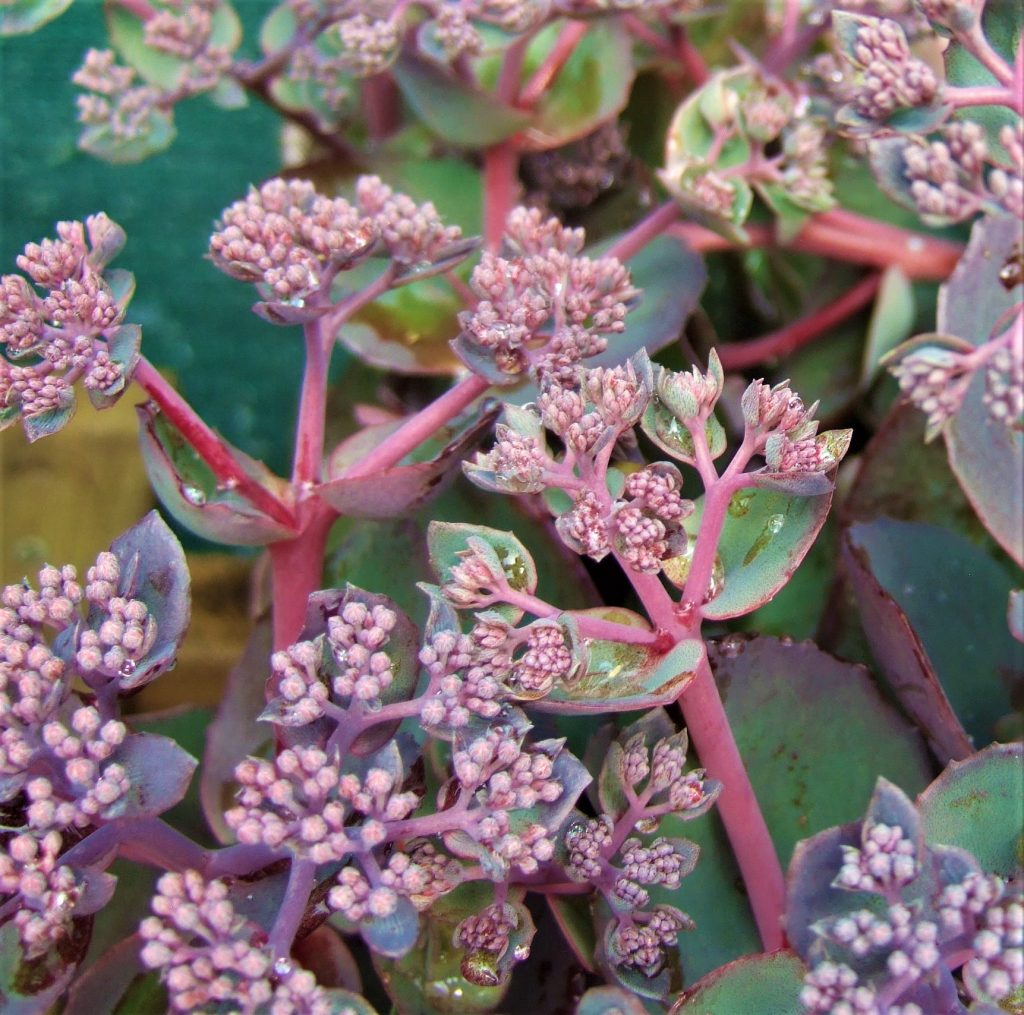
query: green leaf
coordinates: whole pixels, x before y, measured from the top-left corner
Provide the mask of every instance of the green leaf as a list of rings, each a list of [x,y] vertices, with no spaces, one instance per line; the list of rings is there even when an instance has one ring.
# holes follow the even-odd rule
[[[984,870],[1009,878],[1017,875],[1024,860],[1024,750],[1020,743],[995,744],[961,762],[953,762],[920,796],[917,802],[928,844],[957,846],[967,850],[976,857]]]
[[[453,144],[476,149],[497,143],[522,130],[530,121],[529,114],[502,103],[491,94],[473,87],[431,61],[407,52],[401,56],[391,70],[405,100],[419,117],[442,139]]]
[[[695,461],[695,451],[693,438],[689,430],[655,394],[645,410],[640,423],[641,429],[656,446],[677,460],[693,465]],[[727,440],[725,431],[713,413],[705,423],[705,436],[712,460],[718,457],[725,451]]]
[[[995,723],[1013,708],[1013,688],[1021,683],[1020,651],[1005,625],[1005,608],[1014,580],[997,562],[958,533],[922,523],[901,522],[882,518],[852,526],[847,537],[849,549],[859,567],[850,573],[863,583],[858,601],[873,654],[904,706],[942,748],[941,760],[969,753],[969,740],[957,741],[941,734],[946,728],[937,704],[925,711],[925,703],[940,700],[929,695],[927,672],[933,672],[962,727],[978,744],[991,741]],[[913,645],[906,635],[909,628],[921,648],[911,656],[900,644]],[[868,575],[875,581],[876,589],[869,593]]]
[[[1024,433],[993,422],[982,400],[985,386],[984,370],[978,370],[959,409],[944,431],[951,467],[986,528],[1020,567],[1024,567],[1024,527],[1019,523],[1024,514]],[[940,290],[937,326],[940,331],[966,340],[976,347],[987,341],[1003,316],[1018,302],[1018,294],[1003,287],[998,274],[1020,238],[1019,222],[1011,217],[980,220],[973,228],[968,248],[948,282]],[[1009,320],[1003,320],[1002,328],[1009,326]]]
[[[33,32],[62,14],[71,4],[73,0],[14,0],[0,7],[0,36],[8,36]]]
[[[109,334],[107,348],[111,361],[121,367],[121,375],[106,389],[88,388],[89,398],[95,408],[100,409],[107,408],[116,403],[129,383],[140,358],[141,328],[136,324],[123,324]]]
[[[861,818],[881,774],[913,793],[926,786],[932,775],[931,763],[919,736],[882,696],[864,669],[832,658],[809,642],[798,643],[764,637],[746,641],[734,638],[712,655],[716,679],[723,691],[725,710],[780,859],[786,865],[798,841],[833,825]],[[686,836],[702,848],[696,875],[688,879],[681,897],[657,888],[652,894],[657,901],[680,902],[697,923],[697,931],[679,938],[687,976],[698,977],[760,946],[719,818],[713,809],[707,817],[684,824],[675,817],[664,818],[658,834]]]
[[[113,164],[129,164],[142,161],[167,149],[173,141],[176,135],[172,112],[154,108],[148,111],[144,120],[137,125],[136,132],[129,138],[122,138],[115,135],[107,123],[86,127],[80,135],[78,144],[82,151]]]
[[[621,988],[608,986],[590,988],[580,999],[575,1010],[576,1015],[645,1015],[646,1010],[642,1003],[631,993]]]
[[[648,709],[674,701],[690,682],[704,654],[703,642],[693,639],[679,642],[666,653],[655,652],[649,645],[583,639],[586,647],[586,671],[570,683],[556,685],[548,695],[531,703],[533,710],[560,713],[616,712]],[[644,628],[650,627],[640,616],[615,607],[604,607],[586,611],[581,614]],[[563,614],[562,619],[572,618],[573,614]]]
[[[913,289],[909,281],[897,265],[887,269],[883,274],[868,329],[860,384],[864,388],[870,385],[880,370],[880,360],[910,336],[915,320],[915,309]]]
[[[673,1015],[749,1015],[754,1012],[769,1012],[773,1015],[800,1015],[805,1010],[798,999],[806,970],[800,958],[792,952],[785,950],[769,954],[748,956],[730,963],[704,977],[684,994],[673,1008]]]
[[[23,415],[22,420],[25,433],[29,443],[58,432],[64,428],[70,420],[75,410],[76,404],[74,392],[70,387],[61,391],[59,397],[60,401],[58,405],[52,409],[32,415]]]
[[[536,106],[535,115],[524,134],[524,147],[536,150],[556,148],[582,137],[618,115],[625,108],[634,77],[631,39],[619,19],[607,19],[593,25],[578,43]],[[545,56],[569,22],[554,21],[536,34],[524,63],[524,77]]]
[[[443,584],[449,580],[451,568],[461,562],[459,554],[467,549],[469,538],[479,539],[492,548],[512,590],[533,594],[537,587],[537,570],[533,558],[514,533],[465,523],[437,522],[431,523],[427,531],[427,543],[431,564],[438,579]],[[494,607],[513,623],[522,616],[522,610],[504,604]]]
[[[832,500],[831,492],[813,496],[795,495],[768,489],[743,488],[733,496],[729,506],[718,547],[722,571],[720,592],[703,607],[703,616],[710,620],[723,620],[747,613],[766,603],[784,586],[809,550],[826,519]],[[702,497],[696,503],[695,511],[683,523],[692,540],[697,536],[705,502]]]
[[[150,483],[161,502],[174,518],[192,532],[212,541],[234,546],[257,546],[294,536],[293,532],[255,507],[233,489],[222,489],[213,472],[186,438],[154,404],[148,403],[137,408],[143,460]],[[284,483],[263,466],[235,448],[232,453],[249,475],[273,492],[284,494]]]

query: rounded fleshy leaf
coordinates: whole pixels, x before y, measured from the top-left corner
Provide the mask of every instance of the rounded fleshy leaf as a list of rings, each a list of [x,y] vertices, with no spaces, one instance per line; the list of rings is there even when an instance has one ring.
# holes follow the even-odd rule
[[[576,1008],[576,1015],[644,1015],[647,1009],[633,994],[621,988],[608,986],[590,988],[580,999]]]
[[[592,26],[578,43],[536,105],[532,121],[524,132],[524,146],[529,149],[544,150],[559,147],[587,135],[604,123],[616,117],[626,106],[634,76],[630,37],[618,19],[609,19]],[[528,76],[544,59],[568,22],[556,20],[537,33],[524,59],[524,76]]]
[[[140,425],[140,439],[144,465],[151,484],[161,502],[177,521],[203,538],[228,545],[258,546],[293,536],[294,532],[260,510],[233,489],[223,489],[210,468],[182,433],[150,402],[137,408]],[[273,493],[282,497],[285,493],[285,484],[262,465],[235,449],[231,449],[233,456],[252,477]]]
[[[645,411],[640,424],[643,431],[654,444],[675,459],[691,465],[695,462],[694,440],[689,430],[664,404],[658,396],[654,395]],[[712,459],[719,457],[725,450],[727,441],[725,431],[713,413],[707,420],[705,426],[705,437]]]
[[[71,4],[73,0],[14,0],[0,7],[0,37],[34,32],[63,13]]]
[[[477,148],[497,143],[520,131],[530,123],[530,114],[501,102],[491,94],[466,82],[447,69],[406,51],[393,66],[392,72],[405,100],[424,123],[443,140],[456,145]]]
[[[155,817],[183,800],[198,762],[172,739],[154,734],[140,733],[128,735],[113,757],[124,769],[131,785],[128,793],[105,811],[105,818],[130,818]]]
[[[1014,876],[1024,862],[1024,749],[1020,743],[993,745],[963,761],[952,763],[917,799],[926,842],[960,847],[975,855],[983,870],[1007,877]]]
[[[832,499],[831,491],[816,495],[791,495],[771,489],[744,488],[732,496],[718,547],[723,570],[721,591],[702,607],[702,615],[709,620],[722,620],[748,613],[767,602],[784,586],[809,550],[827,517]],[[683,522],[687,532],[695,540],[700,524],[704,501],[702,497],[696,503],[695,511]]]
[[[142,944],[141,938],[135,933],[107,949],[77,978],[68,995],[64,1015],[96,1015],[114,1010],[114,1004],[128,994],[135,979],[147,974],[139,957]]]
[[[691,681],[704,653],[703,643],[696,639],[681,641],[666,653],[656,652],[651,646],[586,638],[581,638],[585,646],[586,670],[570,682],[557,684],[546,697],[531,703],[531,708],[540,711],[562,713],[593,713],[644,710],[673,702]],[[647,626],[643,619],[625,610],[611,607],[585,611],[581,614],[595,616],[642,628]]]
[[[671,1015],[705,1015],[712,1012],[716,1015],[749,1015],[754,1012],[770,1012],[774,1015],[801,1015],[805,1011],[798,998],[806,969],[799,956],[787,950],[778,952],[744,957],[726,965],[704,977],[683,995],[670,1010]]]
[[[95,408],[100,409],[107,408],[114,404],[124,392],[131,379],[140,358],[141,332],[139,325],[130,323],[121,325],[108,334],[107,350],[111,362],[120,368],[119,375],[111,385],[105,388],[88,388],[89,398]]]
[[[148,110],[143,121],[139,123],[131,137],[119,137],[114,134],[109,124],[104,123],[86,127],[79,136],[78,146],[82,151],[112,164],[130,164],[142,161],[167,149],[175,139],[176,133],[172,113],[155,107]]]
[[[372,918],[361,923],[359,929],[364,940],[373,952],[391,958],[399,958],[409,952],[415,943],[419,934],[419,916],[416,909],[408,899],[399,897],[395,911],[387,916]]]
[[[881,519],[853,525],[846,536],[848,571],[855,584],[866,634],[879,665],[906,709],[926,731],[943,761],[970,753],[970,736],[977,744],[991,741],[995,723],[1013,709],[1011,686],[1020,667],[1020,650],[1004,623],[1006,603],[1014,578],[984,551],[957,533],[928,524]],[[956,594],[950,590],[970,588],[970,596]]]
[[[1011,429],[992,420],[983,402],[985,381],[983,369],[972,380],[961,407],[944,431],[950,464],[970,502],[989,531],[1019,566],[1024,567],[1024,527],[1019,523],[1024,514],[1024,431]],[[999,273],[1020,238],[1019,222],[1011,217],[986,218],[975,224],[967,250],[947,283],[940,290],[936,330],[959,337],[978,347],[989,339],[1002,317],[1019,301],[1018,289],[1009,290],[1000,282]]]

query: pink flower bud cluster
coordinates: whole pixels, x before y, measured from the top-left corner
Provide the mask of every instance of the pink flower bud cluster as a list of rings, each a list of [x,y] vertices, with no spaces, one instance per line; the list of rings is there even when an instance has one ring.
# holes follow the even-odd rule
[[[645,885],[660,885],[673,889],[678,887],[684,874],[688,872],[685,863],[685,858],[676,851],[671,842],[661,836],[645,846],[639,838],[634,837],[626,840],[622,845],[620,852],[621,870],[626,879]]]
[[[157,635],[157,623],[142,600],[124,597],[117,594],[121,577],[119,561],[113,553],[106,551],[99,555],[95,564],[87,572],[86,598],[93,609],[106,615],[96,628],[81,631],[75,658],[79,670],[86,674],[97,672],[110,676],[131,677],[140,661],[149,653],[155,643]]]
[[[79,122],[90,128],[107,128],[115,140],[127,142],[141,138],[152,129],[152,115],[163,95],[158,88],[145,84],[136,84],[136,75],[134,69],[116,63],[116,54],[111,50],[88,49],[82,65],[72,76],[72,82],[87,92],[77,98]]]
[[[41,836],[25,833],[12,836],[0,853],[0,895],[18,895],[18,907],[12,918],[19,935],[25,958],[32,959],[44,954],[70,934],[72,916],[83,888],[78,877],[70,867],[59,863],[62,840],[59,832],[51,831]]]
[[[167,54],[185,62],[176,81],[175,95],[181,97],[212,89],[230,66],[231,54],[228,48],[212,42],[215,15],[221,0],[164,0],[164,6],[144,23],[144,40],[146,45],[158,52]]]
[[[526,651],[515,662],[510,674],[510,685],[527,698],[540,697],[548,693],[557,681],[569,682],[576,671],[577,664],[563,628],[557,622],[540,620],[524,630]]]
[[[330,1004],[309,974],[286,963],[287,969],[280,972],[265,945],[265,932],[236,913],[223,881],[206,881],[200,873],[190,870],[181,873],[167,873],[160,878],[152,904],[153,916],[143,919],[138,932],[145,943],[139,955],[144,965],[159,972],[169,994],[173,1011],[190,1012],[226,1008],[247,1015],[266,1010],[294,1015],[328,1015]]]
[[[836,886],[850,890],[885,893],[910,882],[917,876],[919,868],[914,842],[905,837],[902,827],[878,823],[864,827],[861,847],[843,846],[843,864],[835,881]]]
[[[272,682],[283,704],[284,719],[288,725],[308,725],[324,715],[324,703],[330,699],[329,688],[320,675],[323,662],[323,639],[319,638],[312,641],[301,641],[271,655]]]
[[[927,416],[926,439],[931,439],[941,431],[949,419],[959,411],[973,375],[976,364],[969,354],[938,346],[926,346],[909,353],[890,368],[906,398]]]
[[[928,106],[940,92],[939,82],[927,64],[911,55],[905,33],[898,23],[889,19],[870,18],[865,20],[858,29],[852,52],[842,54],[857,74],[854,89],[853,106],[860,115],[869,120],[883,121],[898,109]]]
[[[394,261],[403,265],[416,265],[441,260],[462,237],[459,226],[445,226],[431,201],[418,206],[406,195],[395,192],[377,176],[362,176],[357,183],[356,192],[361,212],[373,220],[383,244]]]
[[[390,16],[378,18],[364,13],[358,13],[339,22],[331,28],[328,34],[336,37],[342,48],[347,69],[357,77],[365,77],[385,71],[397,56],[402,36],[401,21]]]
[[[1010,336],[1010,342],[995,351],[987,360],[985,366],[985,387],[983,402],[991,419],[1017,431],[1024,428],[1024,318],[1019,317]]]
[[[676,947],[679,931],[692,926],[687,917],[674,907],[666,905],[659,905],[649,913],[635,915],[620,922],[612,937],[615,964],[636,968],[648,977],[654,977],[663,968],[666,958],[666,949]],[[646,922],[638,922],[642,917],[646,917]]]
[[[447,59],[452,62],[462,56],[473,56],[478,54],[483,46],[482,37],[470,20],[466,11],[461,5],[452,3],[443,3],[437,11],[433,22],[435,38],[442,48]]]
[[[556,219],[544,220],[539,211],[514,208],[506,224],[505,257],[485,252],[469,283],[479,300],[476,310],[459,315],[465,341],[487,352],[502,372],[513,376],[531,369],[538,375],[553,373],[571,378],[578,362],[607,348],[606,334],[622,332],[628,304],[636,295],[627,270],[616,258],[591,259],[580,254],[584,238],[582,230],[565,229]]]
[[[692,502],[681,498],[682,477],[673,465],[661,463],[643,468],[628,477],[621,500],[612,517],[613,540],[616,550],[631,568],[642,573],[658,574],[665,559],[685,552],[687,537],[681,522],[695,510]]]
[[[976,984],[981,993],[998,1003],[1004,1002],[1014,996],[1019,997],[1024,985],[1024,904],[1018,891],[1016,898],[1008,898],[986,911],[983,926],[975,935],[972,941],[974,957],[967,962],[964,972],[967,982]]]
[[[582,882],[592,882],[600,879],[609,868],[608,855],[614,829],[614,824],[608,815],[603,814],[597,817],[573,825],[566,834],[565,843],[568,853],[567,874],[572,880]]]
[[[77,570],[71,565],[66,565],[59,569],[48,564],[38,572],[38,592],[26,583],[6,586],[0,594],[0,601],[5,609],[0,622],[4,631],[15,629],[19,622],[37,627],[43,625],[51,626],[60,630],[69,625],[77,616],[77,608],[82,598],[82,589],[77,579]]]
[[[806,976],[799,997],[805,1013],[818,1013],[848,1012],[852,1014],[874,1015],[878,1012],[875,989],[868,984],[861,984],[857,973],[847,965],[830,961],[819,962]]]
[[[502,712],[502,703],[511,695],[505,682],[511,665],[513,644],[509,625],[495,619],[479,620],[469,635],[457,635],[451,632],[441,632],[433,636],[420,652],[420,660],[437,683],[436,691],[424,698],[420,716],[422,724],[429,730],[442,726],[455,730],[465,727],[473,714],[489,720],[496,718]]]
[[[54,828],[87,827],[99,818],[116,817],[119,802],[131,791],[130,777],[124,765],[112,759],[127,735],[126,725],[116,720],[103,721],[93,706],[81,706],[71,711],[69,723],[52,718],[41,727],[34,755],[36,759],[46,756],[63,778],[57,780],[44,775],[31,776],[24,785],[27,802],[26,817],[30,826],[42,830]]]
[[[39,296],[24,277],[9,274],[0,278],[0,410],[17,405],[25,422],[49,412],[69,409],[73,402],[72,385],[81,378],[87,388],[105,391],[123,378],[123,366],[112,361],[104,342],[123,320],[124,307],[117,304],[109,287],[99,272],[111,232],[121,232],[102,212],[81,222],[58,222],[58,238],[27,244],[16,263],[36,284],[49,290],[46,297]],[[30,354],[35,358],[30,365],[18,366],[13,361]]]
[[[222,271],[239,280],[260,283],[274,299],[293,302],[303,300],[328,284],[337,270],[348,267],[369,251],[376,237],[375,224],[342,198],[328,198],[318,193],[310,181],[275,178],[250,192],[248,196],[225,209],[210,240],[210,251],[214,262]]]
[[[459,608],[485,607],[500,600],[502,591],[508,588],[508,577],[494,548],[484,540],[477,537],[470,537],[467,541],[467,549],[458,551],[459,562],[451,567],[441,591],[447,599]]]
[[[519,927],[519,919],[515,908],[507,903],[501,904],[495,903],[466,918],[457,926],[453,936],[453,943],[470,953],[483,952],[499,957],[505,954],[508,948],[512,932]],[[516,956],[517,961],[528,957],[528,950],[526,955]]]
[[[381,605],[368,606],[355,600],[344,604],[339,614],[328,619],[327,643],[339,672],[332,683],[334,694],[342,698],[353,697],[364,702],[377,701],[394,679],[391,659],[384,649],[398,620],[395,612]]]
[[[350,865],[345,867],[338,873],[337,884],[329,891],[327,903],[345,919],[354,923],[391,916],[396,910],[400,899],[423,895],[430,889],[431,873],[415,863],[406,853],[396,852],[389,859],[386,867],[375,873],[372,885],[360,868]]]
[[[977,123],[956,121],[945,124],[940,133],[942,139],[930,141],[911,137],[903,151],[904,173],[910,184],[910,191],[919,212],[924,218],[948,221],[962,221],[979,211],[986,199],[993,200],[986,190],[984,174],[989,158],[988,147],[983,129]]]
[[[455,859],[438,851],[432,843],[425,839],[413,839],[406,844],[410,860],[426,875],[426,883],[410,896],[410,900],[419,912],[429,908],[437,898],[450,892],[464,880],[463,868]]]
[[[322,863],[340,859],[355,848],[373,849],[387,839],[386,822],[402,820],[414,811],[420,799],[414,792],[400,792],[392,774],[380,768],[371,768],[362,779],[353,773],[342,774],[321,748],[295,747],[282,750],[273,762],[250,757],[238,765],[234,774],[241,787],[238,796],[239,805],[226,811],[225,820],[242,844],[262,844]],[[357,824],[351,819],[361,815],[365,820]]]

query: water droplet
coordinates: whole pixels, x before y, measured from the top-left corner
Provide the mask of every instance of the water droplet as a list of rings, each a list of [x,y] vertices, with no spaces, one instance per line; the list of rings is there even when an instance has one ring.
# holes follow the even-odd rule
[[[530,950],[528,945],[517,945],[513,950],[513,955],[516,961],[524,961],[530,955]]]
[[[72,905],[70,897],[67,892],[59,892],[54,899],[54,904],[55,908],[61,911],[66,911],[70,910]]]
[[[773,535],[777,535],[782,529],[785,523],[785,514],[773,514],[766,523],[765,529]]]
[[[739,492],[731,497],[728,507],[728,513],[734,517],[742,517],[746,515],[749,510],[750,505],[755,493],[749,493]]]
[[[135,671],[137,667],[136,662],[130,659],[126,659],[122,664],[118,671],[121,676],[127,677],[132,675]]]
[[[284,957],[280,957],[274,961],[274,971],[277,976],[282,977],[290,975],[293,970],[293,966],[290,960]]]
[[[205,492],[198,488],[190,486],[183,486],[181,489],[182,494],[187,501],[192,504],[198,506],[204,505],[207,499]]]
[[[741,634],[729,634],[721,639],[718,646],[719,652],[722,656],[729,658],[735,658],[741,654],[745,648],[746,640]]]

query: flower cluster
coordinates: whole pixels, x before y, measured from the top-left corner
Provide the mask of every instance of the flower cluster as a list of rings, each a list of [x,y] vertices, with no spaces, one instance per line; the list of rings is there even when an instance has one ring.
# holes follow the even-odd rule
[[[896,788],[881,782],[860,833],[860,846],[845,845],[833,887],[863,895],[869,905],[824,918],[811,925],[810,968],[799,998],[806,1012],[927,1012],[958,991],[950,971],[963,966],[963,989],[971,999],[998,1007],[1024,988],[1024,905],[1019,884],[982,872],[974,857],[965,851],[925,843],[920,836],[920,821],[911,803]],[[891,823],[879,819],[882,813],[892,815]]]
[[[333,1009],[311,974],[288,963],[275,963],[269,949],[262,943],[266,934],[236,912],[225,883],[207,880],[193,869],[180,873],[167,873],[160,878],[152,904],[153,916],[145,918],[138,929],[144,943],[140,956],[144,966],[158,971],[169,992],[172,1010],[186,1012],[217,1010],[223,1005],[246,1015],[265,1010],[306,1015],[325,1015]]]
[[[117,64],[113,50],[88,49],[82,65],[72,76],[72,81],[86,93],[77,97],[78,119],[87,129],[87,134],[103,132],[122,143],[136,141],[154,131],[154,115],[158,109],[162,94],[159,89],[151,85],[137,83],[135,69]]]
[[[535,200],[552,208],[567,210],[587,207],[618,184],[629,162],[629,154],[624,135],[624,129],[617,121],[609,121],[584,137],[560,148],[526,155],[523,160],[522,171],[536,195]]]
[[[104,267],[124,242],[124,232],[102,212],[81,222],[60,222],[57,226],[58,238],[28,244],[17,260],[18,267],[48,295],[40,296],[26,278],[15,274],[0,277],[0,427],[9,425],[21,415],[30,440],[60,429],[74,408],[73,384],[81,379],[97,406],[109,405],[124,388],[138,358],[138,328],[121,326],[131,289],[122,284],[118,295],[103,275]]]
[[[939,225],[966,220],[980,211],[1005,212],[1024,219],[1024,143],[1021,124],[1003,126],[999,136],[1000,146],[1006,154],[991,150],[982,127],[973,121],[951,121],[941,128],[935,140],[909,136],[902,151],[903,172],[909,186],[909,192],[922,219],[927,223]]]
[[[666,964],[666,951],[676,947],[679,932],[694,926],[688,917],[676,908],[668,905],[658,905],[650,913],[635,914],[623,920],[616,928],[611,937],[610,946],[611,957],[615,964],[635,968],[649,978],[656,976]]]
[[[484,369],[485,362],[497,380],[505,383],[529,371],[540,378],[551,374],[571,378],[579,361],[603,351],[607,345],[606,335],[623,331],[626,309],[637,294],[623,265],[613,257],[594,259],[581,255],[584,238],[583,230],[564,228],[555,218],[545,220],[537,209],[514,208],[506,223],[504,254],[485,253],[471,276],[470,285],[479,300],[474,310],[460,314],[462,334],[455,344],[456,351],[473,369]]]
[[[941,95],[940,85],[934,73],[926,63],[912,55],[903,29],[895,20],[865,17],[844,13],[834,19],[839,42],[842,76],[838,86],[849,100],[848,108],[854,115],[840,118],[850,127],[883,123],[897,110],[931,106]]]
[[[183,64],[176,86],[176,92],[183,96],[208,90],[213,87],[228,68],[231,58],[230,49],[213,43],[214,19],[221,4],[220,0],[163,0],[163,7],[144,23],[144,43],[157,52],[167,54],[181,60]]]

